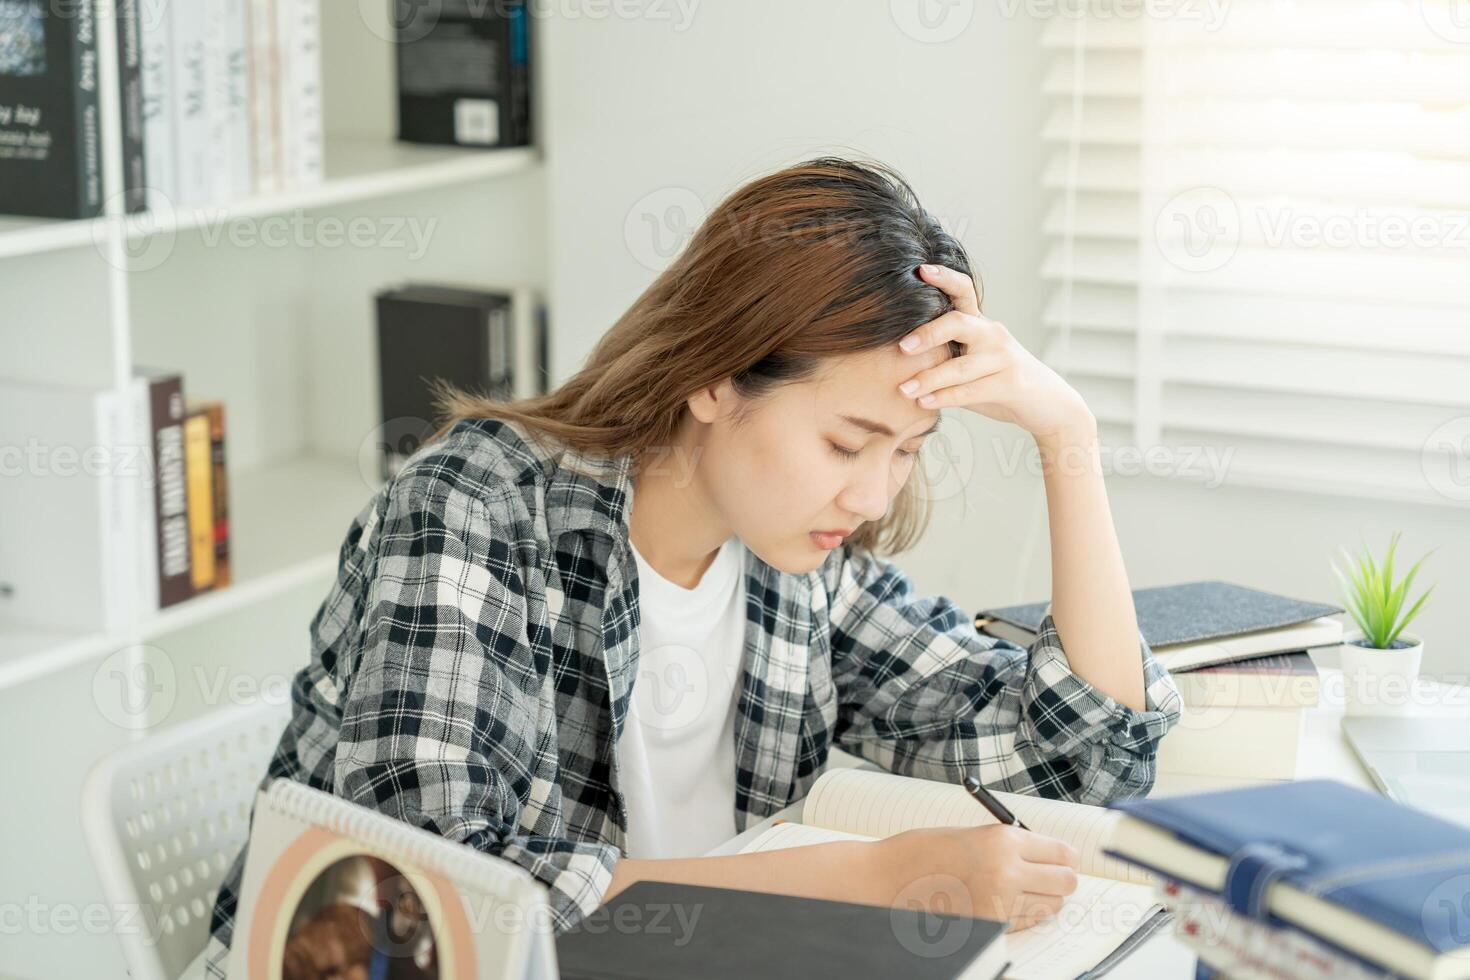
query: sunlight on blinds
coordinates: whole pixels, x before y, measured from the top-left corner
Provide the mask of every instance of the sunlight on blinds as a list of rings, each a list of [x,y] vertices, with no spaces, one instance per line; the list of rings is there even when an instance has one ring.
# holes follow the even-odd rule
[[[1205,446],[1227,460],[1228,482],[1462,505],[1470,501],[1470,5],[1438,0],[1247,0],[1216,3],[1098,1],[1081,13],[1066,3],[1043,30],[1046,163],[1043,167],[1047,356],[1085,394],[1113,444],[1179,450],[1178,460]]]

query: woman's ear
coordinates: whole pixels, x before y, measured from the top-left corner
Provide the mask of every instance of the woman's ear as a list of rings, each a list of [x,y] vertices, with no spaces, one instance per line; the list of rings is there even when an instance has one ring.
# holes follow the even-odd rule
[[[690,412],[697,421],[708,424],[732,413],[738,400],[738,396],[728,378],[712,385],[706,385],[690,395],[686,402]]]

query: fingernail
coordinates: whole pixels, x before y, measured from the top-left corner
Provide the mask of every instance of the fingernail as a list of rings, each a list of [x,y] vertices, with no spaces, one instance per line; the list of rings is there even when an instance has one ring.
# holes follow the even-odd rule
[[[935,396],[931,394],[926,394],[919,397],[918,402],[921,405],[927,407],[933,404],[935,400]]]
[[[920,266],[926,274],[935,274],[939,268],[932,264],[924,264]]]
[[[917,381],[912,379],[900,385],[900,391],[906,395],[911,395],[916,391],[919,386]]]
[[[919,343],[919,338],[911,335],[903,339],[899,345],[904,351],[911,351],[917,347]]]

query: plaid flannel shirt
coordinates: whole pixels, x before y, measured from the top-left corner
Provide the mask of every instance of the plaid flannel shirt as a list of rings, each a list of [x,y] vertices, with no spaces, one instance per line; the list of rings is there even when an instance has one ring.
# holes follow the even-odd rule
[[[636,568],[627,542],[632,491],[630,458],[590,457],[555,443],[528,440],[519,425],[474,419],[420,450],[353,520],[341,549],[338,576],[311,624],[311,661],[292,679],[293,712],[265,778],[293,778],[519,865],[545,884],[558,932],[598,907],[622,852],[627,825],[614,748],[626,717],[637,666],[639,613]],[[1158,740],[1179,717],[1179,691],[1139,635],[1147,708],[1136,712],[1072,673],[1049,613],[1030,649],[976,632],[970,616],[947,598],[917,596],[910,579],[891,563],[843,544],[810,574],[781,573],[746,551],[747,628],[737,700],[735,824],[741,830],[806,794],[835,745],[897,773],[954,782],[973,772],[992,788],[1097,804],[1146,793],[1153,785]],[[222,882],[212,914],[206,974],[223,978],[246,848]]]

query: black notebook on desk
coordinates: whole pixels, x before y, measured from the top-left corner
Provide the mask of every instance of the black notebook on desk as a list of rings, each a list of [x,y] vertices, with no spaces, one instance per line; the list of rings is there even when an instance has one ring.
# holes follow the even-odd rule
[[[713,980],[811,980],[818,977],[887,978],[991,980],[1001,975],[1007,963],[1004,924],[985,919],[731,889],[640,880],[555,939],[561,980],[684,980],[693,976]]]
[[[1332,604],[1297,599],[1212,579],[1132,591],[1139,630],[1163,666],[1176,671],[1279,653],[1335,645],[1342,640],[1342,623],[1332,617],[1345,610]],[[974,625],[989,634],[1026,645],[1034,639],[1048,605],[1045,601],[980,611]]]

